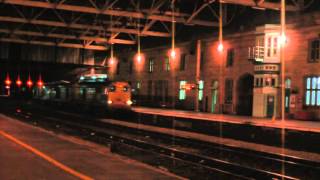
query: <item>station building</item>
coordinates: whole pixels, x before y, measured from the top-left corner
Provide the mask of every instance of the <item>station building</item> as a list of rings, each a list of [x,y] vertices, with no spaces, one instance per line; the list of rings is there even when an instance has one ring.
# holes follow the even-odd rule
[[[183,109],[188,110],[195,110],[197,102],[200,111],[212,113],[220,113],[261,117],[279,117],[281,93],[281,83],[280,48],[282,41],[279,24],[265,24],[250,30],[242,30],[232,33],[224,34],[223,43],[224,47],[222,52],[217,50],[218,44],[217,36],[198,39],[176,44],[176,55],[173,59],[169,55],[171,45],[143,49],[143,59],[135,60],[135,52],[123,52],[117,55],[118,59],[111,67],[109,72],[111,77],[116,80],[125,80],[130,82],[134,90],[134,98],[137,105]],[[285,110],[287,118],[316,120],[320,120],[320,12],[293,16],[287,19],[285,44],[284,50],[285,72]],[[200,78],[196,78],[197,56],[199,60]]]

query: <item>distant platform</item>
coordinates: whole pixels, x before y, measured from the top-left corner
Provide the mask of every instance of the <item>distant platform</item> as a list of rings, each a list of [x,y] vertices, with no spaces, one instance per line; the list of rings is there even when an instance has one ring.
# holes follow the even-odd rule
[[[249,124],[254,126],[258,126],[274,128],[279,128],[279,129],[283,128],[293,130],[311,132],[320,133],[320,122],[315,121],[311,121],[299,120],[288,119],[283,122],[278,119],[274,120],[266,118],[257,118],[246,116],[227,115],[223,114],[217,114],[198,112],[170,109],[150,108],[148,107],[133,107],[133,111],[140,113],[168,116],[184,118],[187,118],[195,120],[204,120],[218,122],[237,124]]]

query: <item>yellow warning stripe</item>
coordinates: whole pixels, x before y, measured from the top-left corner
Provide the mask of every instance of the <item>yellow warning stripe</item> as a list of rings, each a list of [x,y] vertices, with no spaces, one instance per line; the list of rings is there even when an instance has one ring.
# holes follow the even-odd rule
[[[0,134],[4,137],[10,140],[28,150],[44,159],[55,166],[72,175],[82,180],[92,180],[94,179],[81,173],[59,162],[47,155],[40,151],[25,143],[19,140],[11,135],[4,132],[0,130]]]

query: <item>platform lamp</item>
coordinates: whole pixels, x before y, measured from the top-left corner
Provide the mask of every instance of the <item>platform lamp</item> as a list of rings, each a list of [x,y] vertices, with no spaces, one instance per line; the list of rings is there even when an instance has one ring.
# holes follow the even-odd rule
[[[172,38],[171,45],[171,50],[169,52],[170,59],[169,60],[169,67],[171,63],[172,66],[173,64],[172,69],[173,73],[172,74],[172,94],[173,92],[172,99],[172,108],[175,108],[175,83],[176,79],[174,69],[174,65],[173,61],[176,57],[175,40],[175,7],[175,0],[171,0],[171,8],[172,12],[171,21],[171,34]]]
[[[171,28],[172,38],[171,49],[169,55],[170,53],[170,58],[173,59],[175,59],[176,55],[175,44],[175,13],[174,15],[175,11],[174,9],[175,7],[175,0],[173,0],[171,1],[172,15],[172,27],[171,25],[172,30]]]
[[[223,22],[222,16],[223,18],[222,4],[221,0],[219,2],[219,38],[218,51],[221,52],[222,52],[224,48],[223,45],[223,24],[222,20]]]
[[[111,43],[110,56],[108,63],[111,67],[112,66],[114,65],[114,60],[115,62],[114,58],[113,47],[113,43]]]

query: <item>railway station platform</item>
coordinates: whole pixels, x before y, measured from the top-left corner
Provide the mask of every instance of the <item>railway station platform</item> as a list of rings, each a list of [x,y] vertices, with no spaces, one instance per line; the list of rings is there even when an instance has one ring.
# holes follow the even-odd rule
[[[181,179],[181,178],[164,171],[157,169],[112,153],[110,152],[108,147],[102,146],[72,137],[51,132],[19,121],[1,114],[0,115],[0,179],[62,179],[66,180],[79,179],[87,180],[96,179],[168,179]]]
[[[320,122],[313,121],[289,120],[285,120],[285,122],[281,122],[281,120],[277,120],[239,116],[217,114],[213,114],[198,112],[185,111],[170,109],[165,109],[142,107],[133,107],[133,111],[137,114],[136,120],[130,122],[157,127],[178,130],[184,133],[196,133],[195,137],[205,136],[206,137],[198,140],[209,141],[215,137],[219,137],[225,139],[235,140],[234,142],[228,145],[233,146],[249,147],[246,143],[240,145],[237,141],[242,142],[253,143],[250,147],[258,147],[252,149],[257,149],[259,150],[259,145],[262,145],[279,149],[273,151],[281,154],[280,148],[284,147],[289,150],[293,150],[303,152],[308,152],[320,154],[320,146],[318,142],[320,138]],[[223,142],[217,139],[215,141],[220,143]],[[262,148],[269,152],[268,148]],[[293,153],[292,155],[297,155],[300,153]]]
[[[203,120],[217,122],[237,124],[245,124],[243,125],[249,124],[255,126],[267,127],[272,128],[282,128],[299,131],[311,132],[320,133],[320,122],[314,121],[288,119],[283,122],[278,119],[273,120],[269,118],[257,118],[245,116],[241,116],[221,114],[217,114],[198,112],[170,109],[151,108],[147,107],[135,107],[132,109],[136,112],[140,113],[157,115],[175,117],[192,119],[197,120]]]

